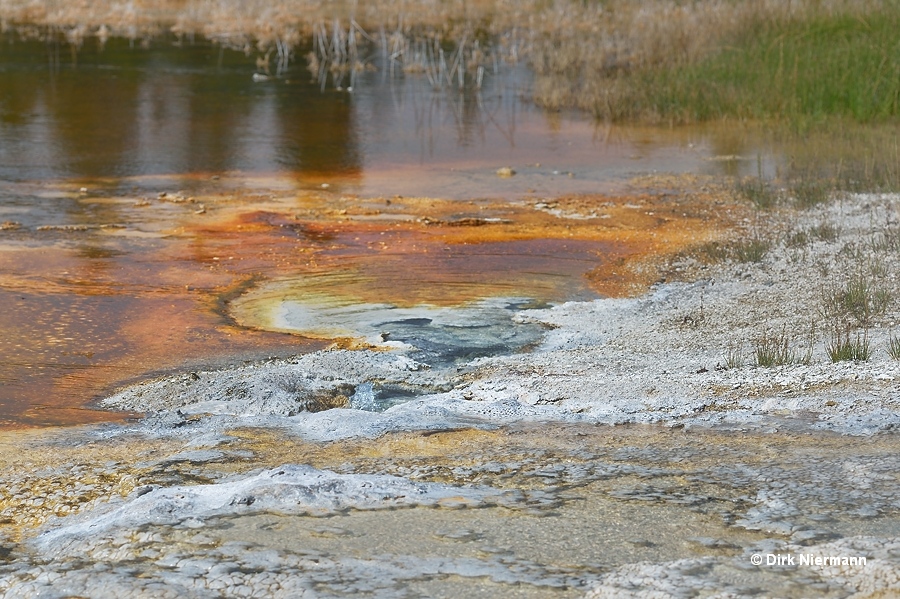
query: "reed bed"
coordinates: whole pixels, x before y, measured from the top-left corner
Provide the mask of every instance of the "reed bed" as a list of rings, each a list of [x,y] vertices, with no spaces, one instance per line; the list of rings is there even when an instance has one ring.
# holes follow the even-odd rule
[[[484,77],[509,62],[524,60],[535,70],[534,101],[549,109],[579,108],[606,120],[676,123],[721,119],[812,121],[835,117],[866,123],[894,119],[900,110],[900,42],[894,33],[900,29],[900,2],[893,0],[698,0],[692,2],[608,0],[393,0],[317,2],[310,0],[101,0],[75,3],[64,0],[0,0],[0,26],[30,35],[59,35],[77,46],[86,36],[148,38],[164,33],[185,37],[201,36],[266,57],[274,55],[281,71],[302,44],[312,44],[314,49],[306,58],[314,75],[337,86],[352,85],[360,69],[382,68],[405,74],[420,74],[436,87],[480,86]]]
[[[394,76],[399,74],[418,75],[425,77],[433,88],[440,89],[446,87],[463,89],[467,87],[481,88],[486,74],[498,75],[501,63],[507,62],[510,52],[505,45],[470,27],[459,33],[457,38],[447,38],[442,32],[421,27],[411,31],[396,30],[389,32],[382,25],[377,31],[367,32],[354,18],[344,25],[339,19],[329,22],[321,22],[314,27],[312,49],[306,56],[309,71],[324,88],[330,76],[335,87],[341,88],[346,80],[352,89],[359,73],[368,70],[383,70]]]

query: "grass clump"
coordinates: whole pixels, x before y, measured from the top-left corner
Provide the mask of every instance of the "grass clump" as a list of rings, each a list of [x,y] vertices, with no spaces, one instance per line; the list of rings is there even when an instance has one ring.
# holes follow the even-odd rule
[[[735,190],[738,196],[753,204],[757,208],[765,210],[775,207],[779,202],[779,194],[772,184],[761,177],[752,177],[741,180],[737,184]]]
[[[831,116],[845,116],[862,123],[887,118],[900,114],[900,81],[896,76],[900,63],[896,33],[900,28],[900,12],[892,1],[835,2],[824,8],[819,2],[768,3],[700,1],[688,3],[662,2],[635,3],[606,2],[595,20],[574,27],[569,32],[541,37],[531,58],[538,76],[536,101],[550,108],[576,106],[593,110],[599,117],[610,120],[703,121],[726,117],[804,121]],[[588,30],[590,23],[594,40],[578,39],[578,30]]]
[[[810,342],[806,351],[799,353],[790,347],[790,338],[784,327],[777,333],[765,332],[753,342],[753,355],[757,366],[764,367],[772,367],[793,364],[809,364],[812,356],[812,333],[810,337]]]
[[[691,253],[702,262],[716,264],[732,261],[744,263],[757,263],[763,260],[772,246],[772,242],[761,237],[755,236],[748,239],[725,243],[714,241],[695,246]]]
[[[872,252],[891,252],[900,251],[900,227],[894,226],[889,226],[882,230],[878,236],[872,241]]]
[[[870,346],[867,331],[861,335],[857,333],[855,339],[851,338],[850,333],[850,328],[848,325],[842,334],[839,328],[834,331],[830,342],[826,349],[828,355],[833,364],[842,361],[868,361],[871,355]]]
[[[840,234],[840,228],[828,222],[823,222],[810,229],[810,234],[818,240],[828,242],[833,242],[837,240]]]
[[[804,248],[810,243],[810,236],[808,232],[803,230],[796,230],[790,232],[785,238],[785,246],[789,248]]]
[[[840,228],[826,221],[824,221],[807,230],[801,229],[791,231],[784,237],[784,245],[789,248],[802,248],[806,247],[814,240],[828,242],[833,242],[837,240],[840,234]]]
[[[726,347],[724,359],[724,368],[728,370],[737,369],[741,368],[744,364],[744,356],[740,344],[736,342],[732,341]]]
[[[737,242],[732,247],[733,256],[738,262],[747,263],[757,263],[762,261],[771,248],[771,242],[759,237],[755,237],[749,239]]]
[[[692,253],[703,262],[715,264],[726,262],[730,259],[731,255],[729,246],[717,241],[712,241],[696,246]]]
[[[895,360],[900,360],[900,338],[896,337],[890,333],[889,340],[888,352],[891,358]]]
[[[832,186],[826,181],[814,179],[803,179],[792,184],[789,190],[789,194],[798,208],[805,209],[811,208],[824,203],[829,200],[832,190]]]
[[[847,317],[853,317],[860,325],[869,325],[873,318],[885,314],[893,298],[890,290],[877,284],[866,276],[858,276],[847,281],[845,285],[826,292],[824,298],[824,313],[827,318],[834,320],[841,320]]]

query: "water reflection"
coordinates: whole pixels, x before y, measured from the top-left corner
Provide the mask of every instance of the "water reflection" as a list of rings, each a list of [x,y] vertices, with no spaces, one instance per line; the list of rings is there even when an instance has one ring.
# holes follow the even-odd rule
[[[0,115],[0,178],[18,181],[41,179],[115,179],[145,175],[172,175],[232,171],[246,172],[301,171],[333,174],[358,172],[362,165],[353,123],[351,96],[323,94],[305,78],[266,86],[252,82],[253,58],[237,52],[219,50],[208,44],[177,46],[162,41],[150,50],[131,48],[125,40],[111,40],[103,47],[88,42],[77,54],[77,62],[63,53],[60,63],[39,60],[53,49],[41,42],[5,40],[0,57]]]
[[[361,173],[363,160],[359,146],[358,131],[352,95],[339,93],[309,93],[310,86],[296,83],[285,86],[268,86],[268,92],[274,96],[274,108],[280,125],[276,133],[280,138],[276,159],[278,167],[291,172],[302,173],[306,176],[333,176],[352,177]]]
[[[480,90],[433,90],[422,76],[371,70],[358,74],[353,92],[328,87],[323,91],[302,65],[294,61],[283,76],[255,82],[256,55],[216,47],[206,42],[190,44],[159,38],[148,48],[134,47],[126,40],[88,41],[75,53],[46,42],[18,40],[6,33],[0,51],[0,179],[113,181],[163,175],[188,188],[200,173],[274,174],[301,187],[335,179],[348,190],[365,195],[440,192],[462,198],[486,182],[479,178],[503,166],[547,165],[543,170],[494,188],[499,195],[558,189],[577,192],[593,190],[642,170],[692,171],[755,175],[755,161],[709,162],[710,155],[756,156],[759,141],[734,133],[734,128],[676,130],[595,128],[583,116],[546,114],[529,103],[530,73],[520,65],[487,72]],[[472,178],[455,194],[447,169],[467,170]],[[575,173],[579,181],[549,181],[554,171]],[[407,179],[420,169],[420,181]],[[142,178],[138,186],[154,186]]]

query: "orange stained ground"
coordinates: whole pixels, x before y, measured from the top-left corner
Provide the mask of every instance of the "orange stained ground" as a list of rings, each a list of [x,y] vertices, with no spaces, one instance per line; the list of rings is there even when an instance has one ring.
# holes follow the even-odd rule
[[[453,305],[484,297],[513,295],[558,302],[588,291],[607,296],[633,295],[657,280],[660,260],[691,245],[722,236],[744,212],[708,180],[681,177],[641,182],[635,189],[618,195],[530,198],[511,203],[479,199],[466,202],[424,198],[360,198],[323,194],[217,192],[185,199],[122,199],[114,228],[51,230],[24,227],[0,232],[0,301],[14,308],[0,313],[0,426],[12,427],[72,424],[125,417],[85,408],[87,402],[121,384],[157,372],[214,365],[267,356],[300,353],[324,347],[328,342],[240,327],[230,319],[228,304],[244,291],[268,280],[303,278],[305,288],[369,303]]]
[[[243,269],[268,254],[267,277],[307,275],[313,288],[319,279],[324,290],[366,302],[382,302],[402,306],[418,304],[452,305],[483,297],[518,294],[558,302],[580,286],[603,296],[618,297],[641,293],[660,276],[654,266],[665,257],[693,245],[721,237],[746,212],[724,191],[699,178],[657,178],[641,183],[656,186],[655,190],[638,189],[618,195],[584,195],[545,199],[530,199],[513,203],[476,200],[465,202],[425,198],[383,198],[365,201],[352,197],[305,196],[287,211],[270,206],[249,210],[231,206],[189,230],[200,239],[241,240],[242,253],[224,262],[225,268]]]

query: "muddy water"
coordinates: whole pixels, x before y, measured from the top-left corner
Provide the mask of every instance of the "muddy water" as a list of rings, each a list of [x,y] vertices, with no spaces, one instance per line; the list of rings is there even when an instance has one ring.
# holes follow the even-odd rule
[[[447,306],[491,297],[512,297],[524,305],[614,293],[615,262],[661,250],[660,238],[676,245],[712,235],[720,219],[699,209],[686,213],[668,198],[627,187],[632,175],[657,171],[721,174],[755,171],[756,160],[710,158],[754,154],[749,140],[719,130],[628,130],[597,127],[575,115],[543,114],[528,103],[528,71],[511,65],[487,77],[481,92],[435,91],[419,78],[366,73],[352,92],[317,86],[301,64],[293,64],[283,76],[254,82],[256,55],[160,39],[143,48],[122,40],[87,40],[78,51],[64,44],[21,40],[6,34],[0,49],[0,306],[0,426],[69,424],[122,417],[83,409],[85,402],[124,382],[162,371],[307,351],[324,345],[312,331],[282,329],[260,316],[274,300],[321,293],[335,301]],[[592,203],[568,210],[545,199],[595,193]],[[240,315],[232,314],[232,302],[253,290]],[[498,167],[514,168],[514,177],[498,177]]]

